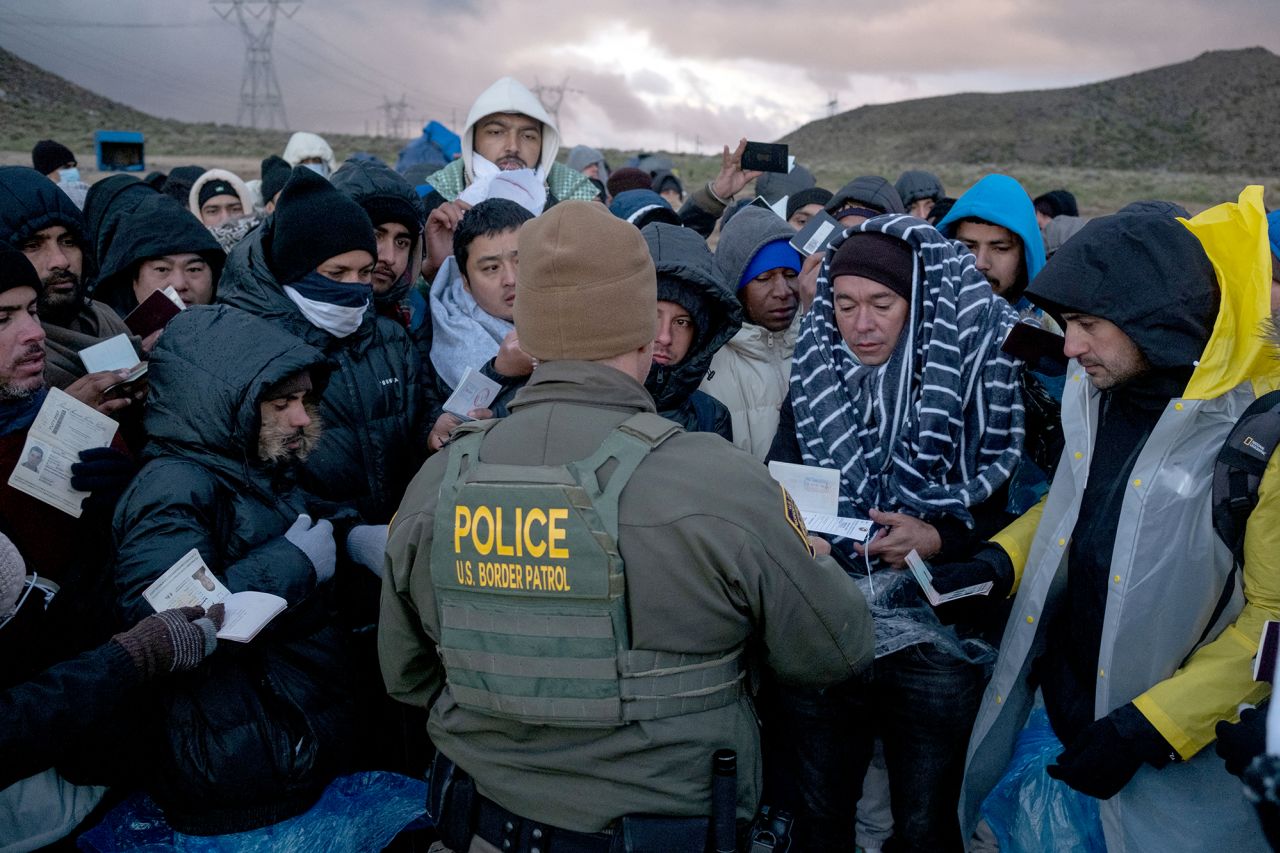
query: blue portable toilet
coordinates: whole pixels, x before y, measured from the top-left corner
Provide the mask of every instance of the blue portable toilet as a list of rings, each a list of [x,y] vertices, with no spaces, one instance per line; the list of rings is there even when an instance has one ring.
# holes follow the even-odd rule
[[[95,132],[95,146],[98,170],[103,172],[112,171],[121,171],[140,172],[145,171],[144,150],[144,135],[140,132],[99,130]]]

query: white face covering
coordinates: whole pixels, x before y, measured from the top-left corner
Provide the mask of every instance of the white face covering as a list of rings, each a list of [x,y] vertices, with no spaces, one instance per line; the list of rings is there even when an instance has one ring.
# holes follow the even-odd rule
[[[541,214],[546,206],[547,192],[545,184],[533,169],[504,171],[478,154],[473,154],[473,166],[475,178],[457,198],[472,205],[491,198],[503,198],[516,202],[536,216]]]
[[[79,182],[81,180],[79,170],[75,167],[61,169],[59,175],[59,183],[68,184]]]
[[[328,165],[325,163],[303,163],[302,166],[313,171],[323,177],[327,179],[330,174]]]
[[[355,298],[347,298],[342,300],[350,304],[338,304],[305,296],[294,285],[285,285],[282,290],[297,306],[306,319],[317,327],[338,338],[344,338],[357,330],[369,305],[369,299],[367,294],[360,304],[354,304],[359,297],[360,292],[357,285],[345,285]],[[296,284],[306,287],[310,277],[319,277],[319,273],[312,273]],[[366,291],[371,294],[371,288],[365,287]]]

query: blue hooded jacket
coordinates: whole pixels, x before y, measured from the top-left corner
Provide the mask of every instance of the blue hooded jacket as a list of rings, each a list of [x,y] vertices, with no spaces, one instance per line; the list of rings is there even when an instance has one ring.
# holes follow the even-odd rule
[[[1268,237],[1272,253],[1275,257],[1280,257],[1280,210],[1275,210],[1270,213],[1267,218],[1268,226]]]
[[[957,200],[951,210],[938,224],[937,228],[943,235],[954,239],[955,224],[961,219],[978,218],[1006,228],[1019,236],[1023,244],[1028,284],[1033,280],[1045,264],[1045,250],[1033,203],[1029,195],[1018,181],[1006,175],[992,174],[984,177]]]

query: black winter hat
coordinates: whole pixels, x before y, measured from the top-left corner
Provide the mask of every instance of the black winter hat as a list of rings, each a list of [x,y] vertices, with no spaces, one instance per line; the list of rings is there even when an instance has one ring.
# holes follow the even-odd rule
[[[43,175],[47,175],[69,164],[75,164],[76,159],[72,151],[65,146],[53,140],[45,140],[38,141],[32,151],[32,162],[35,169]]]
[[[800,209],[811,204],[818,204],[824,206],[830,201],[833,195],[829,190],[815,186],[798,192],[788,197],[786,212],[788,221]]]
[[[273,217],[273,229],[267,264],[280,284],[285,285],[297,281],[331,257],[355,250],[367,251],[373,259],[377,257],[377,246],[371,219],[356,202],[317,173],[304,167],[296,167],[292,172],[280,195]]]
[[[198,203],[201,207],[212,198],[225,195],[234,197],[239,199],[239,195],[235,188],[228,182],[223,179],[209,181],[202,185],[198,197]]]
[[[397,223],[405,227],[411,238],[416,238],[422,227],[422,221],[414,207],[405,199],[391,196],[376,196],[365,199],[361,206],[366,212],[375,228],[389,222]]]
[[[909,303],[912,299],[913,274],[916,264],[915,255],[911,247],[901,239],[878,232],[865,232],[857,231],[850,234],[839,247],[830,262],[828,276],[832,281],[839,276],[859,276],[878,282],[896,293]]]
[[[1079,216],[1078,205],[1074,195],[1065,189],[1057,189],[1048,192],[1034,199],[1033,203],[1037,211],[1052,218],[1062,215]]]
[[[19,287],[30,287],[39,295],[43,288],[42,283],[34,267],[23,252],[7,248],[0,248],[0,292]]]
[[[292,168],[287,161],[277,155],[272,155],[261,161],[261,189],[263,202],[269,202],[282,190],[290,175]]]
[[[184,206],[189,204],[190,190],[197,180],[207,171],[204,167],[196,165],[189,165],[172,168],[160,191],[172,197]]]

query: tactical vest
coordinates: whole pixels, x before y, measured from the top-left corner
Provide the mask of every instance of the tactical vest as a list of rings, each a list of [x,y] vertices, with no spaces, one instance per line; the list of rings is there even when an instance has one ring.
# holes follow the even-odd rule
[[[655,414],[639,413],[621,424],[589,458],[556,466],[485,464],[478,459],[485,434],[497,421],[467,424],[455,434],[440,491],[430,563],[440,628],[439,649],[451,695],[461,707],[530,724],[605,727],[699,712],[732,704],[743,695],[742,647],[723,654],[699,655],[632,649],[624,567],[617,545],[619,497],[634,472],[648,454],[682,429]]]

